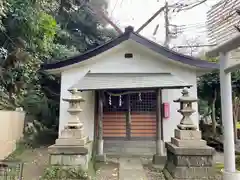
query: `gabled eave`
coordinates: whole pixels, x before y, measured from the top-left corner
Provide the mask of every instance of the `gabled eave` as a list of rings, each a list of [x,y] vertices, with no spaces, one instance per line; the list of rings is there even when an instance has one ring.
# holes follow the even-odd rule
[[[63,61],[58,62],[51,64],[44,64],[42,65],[42,69],[49,72],[54,74],[62,72],[63,69],[70,66],[70,67],[92,58],[106,51],[111,49],[124,42],[125,41],[130,40],[134,41],[151,50],[174,61],[194,67],[202,69],[207,69],[211,70],[218,69],[219,65],[215,63],[212,63],[205,61],[189,56],[184,55],[173,51],[160,45],[141,36],[132,31],[127,30],[124,34],[123,34],[105,44],[88,51],[82,54],[68,59]]]

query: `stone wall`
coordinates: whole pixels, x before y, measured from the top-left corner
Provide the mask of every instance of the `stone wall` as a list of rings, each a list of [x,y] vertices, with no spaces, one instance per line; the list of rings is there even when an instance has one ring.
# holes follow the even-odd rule
[[[15,150],[17,141],[20,140],[21,137],[23,137],[23,131],[24,125],[25,113],[23,112],[11,111],[7,111],[1,110],[0,113],[0,156],[0,160],[2,160],[6,158],[8,156]]]

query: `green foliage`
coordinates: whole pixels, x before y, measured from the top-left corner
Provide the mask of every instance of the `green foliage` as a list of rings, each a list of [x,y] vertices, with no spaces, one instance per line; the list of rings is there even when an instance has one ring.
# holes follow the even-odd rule
[[[236,169],[240,171],[240,156],[236,156],[236,161],[235,159],[236,163]]]
[[[99,21],[98,17],[79,1],[63,0],[64,1],[50,0],[9,0],[7,1],[0,1],[0,28],[4,29],[0,33],[0,109],[14,110],[18,107],[22,107],[27,114],[32,116],[32,120],[36,120],[46,128],[55,128],[58,123],[59,111],[60,89],[60,77],[50,75],[39,70],[40,65],[46,62],[50,63],[63,60],[97,46],[107,41],[116,36],[114,31],[105,27],[106,24]],[[97,9],[103,9],[107,7],[107,0],[94,0],[90,3]]]
[[[5,16],[6,18],[6,13],[8,8],[8,4],[6,0],[1,0],[0,3],[0,30],[4,30],[4,27],[2,23],[2,20]]]
[[[72,179],[87,180],[89,179],[88,176],[87,172],[84,171],[80,168],[66,168],[59,166],[50,166],[45,170],[44,174],[41,179],[42,180],[54,180],[58,179],[61,180]]]
[[[240,156],[236,156],[235,162],[236,164],[236,168],[239,172],[240,170]],[[217,163],[215,166],[216,169],[220,171],[220,170],[224,169],[224,164],[220,163]]]

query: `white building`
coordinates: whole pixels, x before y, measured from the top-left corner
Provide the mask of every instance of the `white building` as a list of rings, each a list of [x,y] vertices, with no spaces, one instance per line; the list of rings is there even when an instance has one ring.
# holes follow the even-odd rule
[[[103,149],[105,153],[111,153],[111,151],[122,153],[123,145],[125,151],[129,147],[128,152],[135,154],[153,154],[157,151],[156,145],[159,141],[164,142],[169,141],[174,134],[174,130],[181,120],[181,115],[176,111],[180,108],[178,103],[172,102],[181,96],[182,87],[190,87],[190,96],[197,97],[197,76],[218,68],[217,64],[204,61],[177,53],[159,45],[135,33],[132,27],[127,27],[124,33],[113,40],[103,45],[78,56],[52,64],[43,65],[43,68],[50,73],[61,76],[61,96],[59,126],[59,132],[62,130],[69,117],[67,110],[69,105],[61,99],[70,96],[69,90],[76,88],[82,93],[82,96],[85,100],[82,107],[83,111],[81,114],[80,120],[84,123],[85,134],[89,136],[91,140],[104,139]],[[192,118],[194,123],[198,128],[198,113],[193,113]],[[193,107],[197,112],[198,108],[196,102]],[[99,122],[102,122],[103,126],[99,126]]]

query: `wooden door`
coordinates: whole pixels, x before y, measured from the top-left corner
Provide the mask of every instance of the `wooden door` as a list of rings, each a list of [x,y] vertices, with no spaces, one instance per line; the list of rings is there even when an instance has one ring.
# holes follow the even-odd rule
[[[143,93],[131,93],[119,96],[110,96],[109,94],[105,94],[103,118],[103,139],[118,139],[131,140],[140,139],[138,140],[147,139],[156,139],[156,131],[157,127],[156,122],[156,92],[147,92]]]
[[[156,132],[157,128],[156,119],[156,93],[154,92],[147,92],[143,93],[133,94],[130,97],[131,110],[130,129],[130,139],[156,139]]]
[[[127,96],[125,95],[121,96],[112,96],[106,93],[105,94],[104,99],[104,103],[103,122],[103,138],[106,139],[126,139],[127,137],[127,116],[126,118],[127,112],[127,102],[126,100]],[[121,97],[121,101],[120,99]]]

